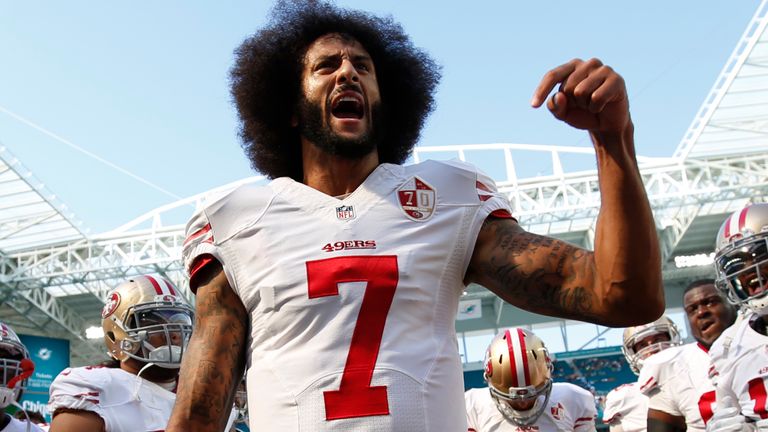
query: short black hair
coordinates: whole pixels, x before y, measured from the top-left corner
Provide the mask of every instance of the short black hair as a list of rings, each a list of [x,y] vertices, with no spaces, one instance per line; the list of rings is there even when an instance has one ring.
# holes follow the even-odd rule
[[[687,285],[683,291],[683,297],[690,291],[698,287],[705,285],[712,285],[716,287],[714,279],[710,278],[701,278],[703,279],[698,279],[691,282]],[[720,291],[716,289],[717,292],[720,293]]]
[[[235,52],[235,64],[230,73],[231,91],[241,121],[240,136],[253,168],[271,178],[287,176],[301,181],[303,174],[300,142],[298,130],[290,125],[301,95],[300,84],[303,59],[308,46],[318,38],[329,33],[337,33],[349,35],[362,45],[370,55],[375,67],[382,101],[383,135],[378,151],[380,162],[401,164],[407,159],[416,143],[427,116],[434,109],[434,92],[440,78],[440,67],[423,51],[415,47],[400,25],[390,17],[380,17],[360,11],[342,9],[325,2],[314,0],[281,0],[275,5],[266,26],[243,42]]]

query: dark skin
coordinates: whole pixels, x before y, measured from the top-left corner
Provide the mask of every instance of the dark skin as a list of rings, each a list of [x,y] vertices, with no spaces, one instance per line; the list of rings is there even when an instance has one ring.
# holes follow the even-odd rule
[[[732,325],[736,318],[736,310],[722,297],[713,284],[702,284],[691,289],[684,294],[683,305],[694,339],[708,349],[726,328]],[[687,429],[685,417],[673,415],[659,410],[648,409],[648,432],[670,432],[683,431]]]
[[[660,254],[652,216],[635,158],[633,130],[623,78],[596,59],[585,61],[576,59],[549,71],[536,89],[531,104],[537,108],[545,104],[555,117],[569,125],[589,132],[596,150],[602,204],[596,228],[595,251],[588,251],[562,241],[526,232],[512,219],[489,218],[482,226],[464,282],[481,284],[511,304],[540,314],[586,321],[612,326],[638,325],[655,320],[664,309],[660,268]],[[197,288],[196,328],[184,359],[176,404],[167,431],[216,431],[222,429],[243,369],[248,316],[240,300],[233,292],[219,265],[193,281]],[[323,109],[324,127],[341,137],[353,139],[364,135],[371,127],[370,105],[379,98],[375,64],[363,47],[356,41],[330,34],[319,38],[307,48],[302,76],[302,89],[307,100]],[[302,138],[302,159],[305,184],[331,196],[353,192],[380,163],[376,151],[354,160],[326,153],[306,138]],[[337,118],[325,110],[341,88],[351,83],[363,104],[364,115],[359,118]],[[297,114],[292,119],[292,125],[298,127],[301,120]]]

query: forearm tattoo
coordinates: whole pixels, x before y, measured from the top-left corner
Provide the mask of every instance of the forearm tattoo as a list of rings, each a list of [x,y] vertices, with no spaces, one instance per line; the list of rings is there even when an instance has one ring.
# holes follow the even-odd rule
[[[511,303],[521,305],[536,312],[544,314],[578,318],[592,315],[595,301],[595,294],[593,289],[594,271],[594,262],[592,253],[563,241],[530,233],[515,225],[508,224],[498,219],[488,218],[481,229],[492,239],[492,247],[490,255],[482,262],[480,272],[501,288],[504,299]]]

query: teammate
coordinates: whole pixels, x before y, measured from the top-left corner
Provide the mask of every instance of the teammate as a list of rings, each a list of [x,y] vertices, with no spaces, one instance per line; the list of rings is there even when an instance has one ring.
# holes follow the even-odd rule
[[[633,372],[638,375],[642,369],[644,361],[652,355],[671,347],[678,346],[682,343],[679,331],[674,322],[665,315],[651,323],[639,326],[629,327],[624,329],[622,351]],[[647,430],[648,398],[640,390],[640,384],[636,382],[622,385],[612,390],[606,397],[603,423],[610,424],[610,432],[643,432]]]
[[[713,419],[707,426],[708,431],[736,431],[756,429],[768,431],[768,410],[766,406],[766,379],[768,375],[768,334],[766,330],[768,310],[768,229],[768,203],[752,204],[732,214],[722,225],[717,235],[715,263],[718,287],[726,293],[730,301],[742,307],[745,314],[737,324],[731,327],[714,343],[710,352],[717,393],[717,410]]]
[[[716,289],[712,279],[704,279],[689,284],[683,294],[683,305],[692,335],[696,342],[668,349],[647,359],[639,376],[640,390],[649,397],[648,424],[648,432],[689,431],[704,431],[706,422],[712,417],[715,400],[715,390],[709,379],[710,361],[708,351],[712,344],[724,330],[733,324],[737,316],[736,311]]]
[[[500,332],[486,349],[484,378],[489,388],[477,388],[466,391],[465,396],[468,430],[478,432],[498,432],[537,431],[544,432],[569,431],[595,431],[596,408],[594,398],[590,392],[570,383],[553,383],[551,376],[553,366],[551,357],[542,340],[532,332],[517,327]]]
[[[192,331],[193,311],[171,282],[163,278],[146,275],[134,277],[108,293],[102,313],[102,325],[108,355],[113,359],[113,367],[90,366],[64,369],[51,384],[49,408],[53,415],[50,432],[76,431],[81,432],[139,432],[165,430],[176,396],[174,392],[180,364]]]
[[[25,420],[16,419],[3,411],[10,405],[16,406],[23,414],[23,410],[18,402],[30,376],[34,370],[34,365],[30,359],[28,351],[12,328],[6,324],[0,322],[0,432],[42,432],[41,428],[29,420],[27,416],[21,417]]]
[[[533,106],[546,104],[553,114],[568,124],[589,131],[597,152],[602,204],[594,253],[558,240],[527,233],[513,220],[507,199],[496,191],[493,181],[466,163],[429,161],[406,167],[400,165],[409,155],[432,105],[439,70],[427,54],[415,48],[394,20],[338,8],[318,1],[280,2],[266,26],[238,48],[232,79],[246,149],[255,168],[275,180],[265,187],[245,186],[206,204],[189,221],[183,255],[197,299],[197,325],[184,363],[169,431],[207,431],[220,429],[246,362],[250,420],[256,429],[282,430],[450,431],[464,429],[462,371],[457,351],[454,320],[461,291],[471,281],[485,286],[509,302],[533,312],[618,326],[650,322],[663,312],[659,252],[654,224],[634,156],[633,131],[623,78],[597,60],[573,60],[547,73],[534,94]]]

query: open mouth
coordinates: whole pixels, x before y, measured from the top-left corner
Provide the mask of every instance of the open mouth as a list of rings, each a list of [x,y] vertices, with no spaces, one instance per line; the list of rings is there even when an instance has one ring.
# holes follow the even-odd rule
[[[765,284],[761,284],[762,281],[768,281],[765,275],[761,275],[761,277],[756,276],[749,280],[747,287],[750,296],[753,296],[764,293],[768,288]]]
[[[362,96],[358,93],[350,91],[347,91],[340,94],[332,100],[331,109],[331,113],[335,118],[350,119],[362,119],[364,114],[364,104]]]
[[[701,333],[706,333],[709,329],[713,327],[715,323],[712,321],[706,321],[701,324],[700,329]]]

